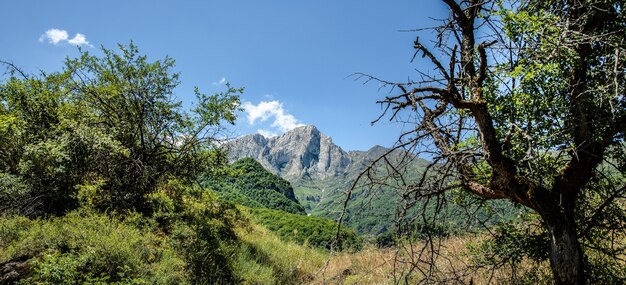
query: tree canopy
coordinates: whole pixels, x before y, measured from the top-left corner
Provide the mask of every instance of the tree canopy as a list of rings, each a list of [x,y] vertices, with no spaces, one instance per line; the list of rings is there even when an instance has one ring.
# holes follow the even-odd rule
[[[152,62],[145,56],[139,54],[138,48],[132,43],[127,46],[120,45],[117,51],[103,48],[101,57],[84,51],[78,58],[68,58],[62,71],[32,75],[14,72],[0,85],[0,212],[15,211],[21,214],[38,215],[46,213],[61,214],[76,207],[80,201],[102,209],[115,210],[131,209],[150,212],[145,203],[146,195],[171,178],[192,181],[201,173],[210,172],[212,167],[226,162],[214,146],[217,135],[224,123],[233,123],[239,103],[238,95],[243,90],[227,85],[227,91],[212,95],[205,95],[196,90],[197,101],[191,110],[185,110],[174,94],[179,75],[173,71],[175,61],[169,57]]]

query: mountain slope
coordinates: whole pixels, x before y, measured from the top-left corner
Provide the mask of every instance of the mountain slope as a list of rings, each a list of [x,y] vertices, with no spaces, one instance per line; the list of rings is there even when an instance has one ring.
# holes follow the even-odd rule
[[[315,126],[310,125],[294,129],[280,136],[267,138],[259,134],[248,135],[228,142],[225,146],[229,152],[229,160],[233,161],[246,157],[255,158],[267,169],[292,183],[297,198],[309,214],[334,219],[338,217],[342,210],[345,197],[344,192],[349,189],[356,178],[371,162],[390,150],[381,146],[375,146],[366,151],[345,151],[333,143],[331,138],[320,132]],[[377,189],[360,189],[354,192],[346,216],[346,223],[361,232],[375,234],[386,231],[395,216],[395,203],[400,197],[396,189],[386,187]],[[410,163],[414,173],[418,174],[427,162],[423,159],[413,158]],[[401,159],[403,152],[397,151],[392,154],[392,158]]]
[[[293,189],[289,182],[267,171],[262,165],[252,158],[243,158],[229,165],[230,173],[218,179],[205,179],[204,186],[213,189],[223,197],[236,203],[251,207],[261,207],[279,210],[295,214],[305,214],[304,208],[295,197]]]
[[[338,244],[335,240],[337,229],[337,225],[335,221],[320,217],[306,216],[304,209],[298,202],[294,194],[291,184],[282,178],[269,172],[258,162],[252,158],[242,158],[229,165],[227,173],[218,179],[205,179],[205,186],[215,191],[223,198],[235,203],[250,207],[248,210],[252,220],[266,227],[284,239],[294,241],[300,244],[306,244],[316,247],[330,248],[333,243],[335,249],[351,248],[356,250],[360,245],[360,238],[352,228],[342,227]]]

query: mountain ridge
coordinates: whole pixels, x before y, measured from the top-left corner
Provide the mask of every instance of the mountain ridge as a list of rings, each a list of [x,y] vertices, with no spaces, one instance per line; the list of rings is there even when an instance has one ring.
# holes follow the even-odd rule
[[[332,138],[322,133],[313,124],[295,128],[279,136],[269,138],[257,133],[243,136],[232,140],[225,144],[229,152],[229,161],[235,161],[244,157],[250,157],[256,159],[265,167],[272,172],[291,181],[308,176],[314,179],[323,179],[330,176],[336,176],[346,171],[350,162],[349,153],[332,142]]]
[[[311,124],[293,129],[281,135],[267,138],[260,134],[246,135],[232,140],[224,144],[231,162],[248,157],[256,160],[269,171],[289,181],[293,186],[295,195],[308,214],[332,219],[336,219],[342,211],[345,193],[352,185],[360,173],[376,159],[391,149],[376,144],[366,151],[358,150],[346,151],[332,142],[332,138],[324,134]],[[399,199],[395,189],[381,187],[378,189],[357,189],[353,194],[345,220],[347,224],[352,226],[362,233],[377,234],[389,227],[395,215],[394,201]],[[407,154],[401,150],[394,150],[389,158],[393,162]],[[418,174],[426,161],[418,158],[411,167]],[[363,209],[362,205],[372,203],[377,204],[367,209]],[[374,193],[381,201],[371,201],[372,197],[370,193]]]

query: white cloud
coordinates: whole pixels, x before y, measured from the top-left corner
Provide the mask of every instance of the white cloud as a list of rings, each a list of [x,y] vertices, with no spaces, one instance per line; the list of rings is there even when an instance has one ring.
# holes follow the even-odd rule
[[[58,29],[50,29],[40,36],[39,41],[42,42],[47,39],[49,44],[50,43],[55,45],[62,41],[64,41],[68,39],[68,35],[67,31]]]
[[[219,86],[225,84],[227,82],[225,77],[223,77],[218,81],[220,82],[213,82],[212,85]]]
[[[86,46],[94,47],[87,40],[85,35],[80,33],[76,33],[74,37],[70,39],[67,31],[59,29],[50,29],[40,36],[39,41],[43,43],[46,39],[50,44],[56,45],[63,42],[66,42],[72,45],[77,46],[88,45]]]
[[[295,117],[284,110],[282,105],[279,101],[273,100],[275,101],[263,101],[256,105],[255,105],[250,102],[244,102],[242,106],[247,115],[248,124],[253,125],[258,121],[264,122],[273,117],[274,120],[271,126],[276,128],[281,132],[285,132],[297,127],[303,126]],[[265,130],[259,130],[259,134],[263,131],[269,134],[269,131]]]
[[[72,39],[68,40],[68,43],[72,45],[78,46],[85,45],[92,47],[93,47],[86,39],[85,35],[78,33]]]
[[[269,138],[274,137],[278,135],[276,132],[273,132],[268,130],[262,129],[258,129],[257,132],[267,138]]]

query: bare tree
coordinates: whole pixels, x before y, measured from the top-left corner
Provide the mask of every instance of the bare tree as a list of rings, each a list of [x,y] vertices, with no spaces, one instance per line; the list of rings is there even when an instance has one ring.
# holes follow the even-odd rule
[[[420,218],[425,221],[445,218],[437,208],[445,203],[446,193],[460,190],[484,200],[506,199],[537,213],[541,218],[543,227],[550,237],[550,263],[556,284],[585,284],[587,279],[585,255],[591,244],[581,242],[591,227],[602,226],[608,208],[624,213],[624,175],[626,160],[624,154],[624,134],[626,130],[626,100],[624,96],[626,45],[624,1],[575,0],[527,1],[510,2],[469,0],[441,0],[449,8],[450,16],[436,29],[436,40],[424,42],[417,38],[414,43],[415,53],[423,58],[418,81],[393,82],[363,74],[357,75],[366,82],[375,81],[391,88],[390,95],[379,101],[385,111],[374,123],[384,118],[405,124],[407,130],[400,135],[394,148],[431,158],[432,163],[416,181],[404,183],[403,203],[399,206],[401,220]],[[408,276],[416,269],[425,277],[433,276],[437,242],[429,239],[428,243],[402,260],[410,265],[403,275]],[[360,175],[360,182],[373,176],[377,164],[390,162],[382,157]],[[624,237],[624,224],[604,228],[619,235],[614,241]],[[435,214],[426,214],[425,209],[429,203],[437,204]],[[422,206],[421,216],[407,210],[416,205]],[[625,248],[605,244],[607,252]],[[400,165],[395,165],[389,173],[402,173]],[[348,201],[352,190],[362,185],[357,181],[348,193]],[[419,264],[431,264],[425,271]],[[432,66],[433,73],[424,69]],[[450,278],[464,278],[461,274]]]

